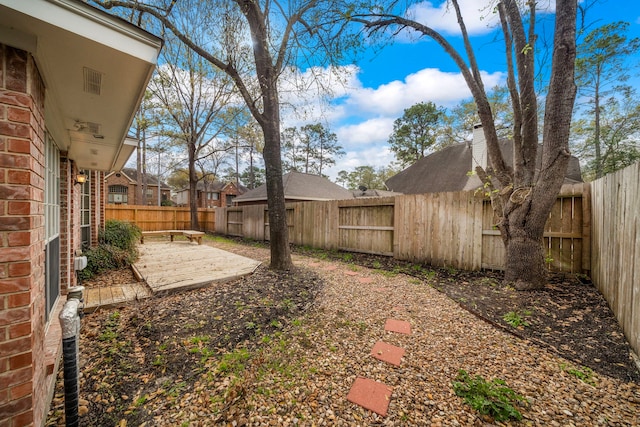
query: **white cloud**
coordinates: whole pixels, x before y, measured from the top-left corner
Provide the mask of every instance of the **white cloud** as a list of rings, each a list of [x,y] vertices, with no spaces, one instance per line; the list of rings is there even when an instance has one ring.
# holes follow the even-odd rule
[[[364,87],[358,77],[359,67],[347,66],[339,69],[315,68],[301,72],[292,69],[280,85],[281,98],[284,106],[282,113],[282,128],[318,122],[328,124],[347,154],[341,159],[336,159],[336,165],[325,172],[335,179],[339,170],[353,170],[356,166],[367,165],[377,167],[390,165],[394,158],[388,147],[387,141],[393,129],[393,121],[401,116],[404,110],[417,103],[430,101],[439,106],[452,107],[471,96],[461,73],[446,72],[433,68],[423,69],[408,75],[402,81],[397,80],[374,87]],[[505,75],[499,72],[491,73],[481,72],[485,87],[492,87],[503,82]]]
[[[339,67],[313,67],[302,72],[298,69],[288,69],[280,80],[279,87],[280,100],[283,107],[281,112],[284,127],[297,126],[317,122],[331,122],[338,119],[344,112],[344,108],[338,105],[330,105],[331,101],[342,98],[362,86],[357,78],[358,67],[354,65],[348,65]]]
[[[356,124],[342,126],[335,131],[341,144],[350,146],[377,143],[385,143],[393,129],[393,124],[394,118],[388,117],[378,117]]]
[[[455,11],[448,1],[442,1],[435,5],[434,2],[426,1],[411,6],[407,12],[408,17],[416,21],[429,26],[435,30],[447,34],[460,35],[460,30]],[[469,35],[480,35],[488,33],[496,29],[499,25],[499,17],[495,7],[495,1],[491,0],[459,0],[459,6],[467,31]],[[537,5],[537,10],[541,13],[553,13],[555,10],[555,0],[540,0]]]
[[[431,101],[437,105],[450,107],[471,96],[471,94],[461,73],[444,72],[437,69],[428,68],[409,75],[402,81],[393,81],[375,88],[365,88],[355,91],[347,101],[351,109],[378,114],[397,116],[401,115],[403,110],[419,102]],[[490,88],[500,83],[504,78],[504,74],[499,72],[490,74],[483,71],[482,76],[485,86]]]
[[[373,145],[363,150],[357,151],[349,151],[346,156],[340,159],[336,159],[336,164],[332,167],[328,169],[325,173],[335,180],[339,171],[344,170],[349,172],[360,166],[371,166],[376,168],[389,166],[394,160],[394,155],[389,151],[388,146],[379,144],[377,145]]]
[[[460,30],[454,9],[447,1],[435,6],[432,2],[426,1],[414,5],[409,8],[407,15],[416,21],[429,26],[437,31],[441,31],[446,34],[460,34]],[[470,35],[484,34],[493,31],[498,24],[498,14],[494,12],[492,7],[486,1],[468,0],[460,0],[459,4],[461,11],[467,30]]]

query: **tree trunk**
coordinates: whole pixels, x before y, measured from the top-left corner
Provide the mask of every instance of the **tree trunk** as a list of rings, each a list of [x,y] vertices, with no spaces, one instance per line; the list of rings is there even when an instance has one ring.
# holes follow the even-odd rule
[[[602,157],[600,136],[601,132],[600,119],[600,104],[599,81],[600,75],[596,79],[594,102],[595,115],[594,119],[595,123],[594,135],[595,157],[596,166],[595,169],[596,175],[596,179],[602,178],[603,174],[603,161]]]
[[[262,128],[265,143],[263,154],[265,164],[271,259],[270,268],[281,271],[290,270],[293,266],[289,244],[282,170],[280,123],[280,107],[277,83],[279,74],[282,70],[282,66],[273,62],[270,51],[270,41],[268,23],[258,2],[247,0],[235,0],[239,5],[248,22],[251,32],[253,43],[253,51],[263,108],[262,114],[255,108],[250,107],[256,103],[247,101],[254,116]]]
[[[546,282],[546,273],[542,246],[544,227],[564,180],[570,156],[568,145],[570,124],[576,90],[574,79],[576,44],[576,0],[557,1],[551,76],[545,108],[541,167],[536,180],[532,186],[526,184],[526,180],[515,182],[513,188],[509,191],[502,190],[503,217],[500,226],[506,251],[505,280],[514,283],[517,289],[540,289]],[[523,113],[524,120],[536,120],[535,111]],[[530,134],[522,143],[532,142],[537,143]],[[526,158],[534,165],[533,158],[530,153]],[[530,143],[529,147],[535,147]]]
[[[516,205],[511,214],[505,219],[507,223],[500,227],[505,245],[505,282],[511,283],[519,290],[541,289],[546,283],[546,272],[544,262],[544,254],[542,244],[542,238],[547,215],[543,212],[533,212],[531,200],[526,200],[521,204]],[[552,198],[555,202],[555,194]]]
[[[196,146],[194,142],[190,141],[188,144],[188,158],[189,180],[189,196],[190,218],[191,230],[199,230],[197,196],[197,177],[195,165],[196,151]]]
[[[141,205],[147,205],[147,189],[148,185],[146,173],[146,132],[143,128],[142,133],[142,192]]]
[[[138,144],[136,152],[137,156],[136,181],[136,192],[133,204],[139,204],[142,199],[142,156],[141,137],[140,130],[138,127],[136,130],[136,137],[138,141]]]
[[[284,187],[282,179],[282,166],[280,154],[280,140],[279,125],[277,121],[272,122],[266,122],[263,128],[265,143],[263,154],[265,163],[266,175],[267,197],[270,240],[270,250],[271,260],[270,267],[275,270],[290,270],[293,266],[291,259],[286,218],[286,209],[284,191]]]

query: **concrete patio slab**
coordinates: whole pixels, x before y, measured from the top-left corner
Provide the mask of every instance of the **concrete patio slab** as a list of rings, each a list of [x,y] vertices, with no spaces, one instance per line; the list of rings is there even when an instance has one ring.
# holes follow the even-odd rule
[[[376,359],[386,362],[395,366],[400,366],[401,360],[405,353],[404,349],[378,340],[372,349],[371,354]]]
[[[347,397],[347,400],[374,412],[382,416],[386,416],[392,392],[392,388],[382,383],[361,377],[357,377]]]
[[[261,262],[205,245],[198,245],[194,243],[173,241],[175,242],[151,242],[139,246],[140,257],[134,266],[151,289],[154,294],[203,287],[215,282],[221,282],[233,280],[253,273]]]

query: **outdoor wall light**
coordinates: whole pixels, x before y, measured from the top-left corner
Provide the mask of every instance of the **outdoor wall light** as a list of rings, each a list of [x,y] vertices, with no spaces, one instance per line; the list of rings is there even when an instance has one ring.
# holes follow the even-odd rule
[[[87,176],[84,171],[85,170],[80,170],[77,175],[76,178],[75,184],[82,184],[86,182]]]

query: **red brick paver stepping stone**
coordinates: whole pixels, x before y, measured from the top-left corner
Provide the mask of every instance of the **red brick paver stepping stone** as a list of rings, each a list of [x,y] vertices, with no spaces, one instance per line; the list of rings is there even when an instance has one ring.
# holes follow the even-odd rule
[[[346,271],[344,274],[348,276],[356,276],[360,273],[353,271]]]
[[[382,292],[386,292],[387,290],[387,288],[383,287],[378,287],[373,289],[375,290],[373,291]]]
[[[310,267],[318,267],[322,264],[318,263],[312,262],[307,265]]]
[[[377,359],[391,364],[396,366],[400,366],[401,360],[404,355],[405,351],[403,348],[399,347],[380,341],[378,341],[374,346],[371,352],[372,356]]]
[[[392,388],[382,383],[361,377],[357,377],[348,394],[347,400],[374,412],[382,416],[386,417],[392,391]]]
[[[400,320],[392,319],[387,319],[385,326],[385,331],[394,332],[404,334],[411,334],[410,322]]]
[[[373,281],[373,279],[368,277],[360,277],[362,278],[358,278],[358,280],[359,282],[365,284],[374,282]]]
[[[330,265],[324,268],[326,269],[324,270],[329,271],[333,271],[337,269],[337,266],[333,265]]]

